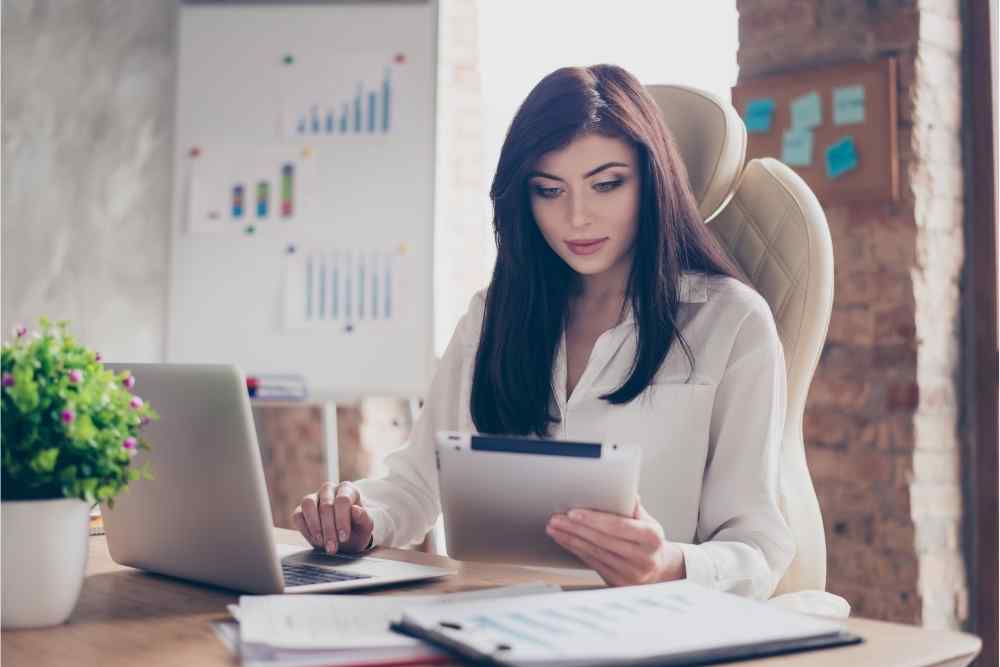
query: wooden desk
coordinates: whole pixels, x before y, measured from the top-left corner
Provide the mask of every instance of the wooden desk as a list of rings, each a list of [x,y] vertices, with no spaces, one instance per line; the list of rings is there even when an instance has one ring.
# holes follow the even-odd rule
[[[229,618],[224,606],[237,600],[236,593],[149,574],[117,565],[110,559],[104,536],[91,537],[87,574],[80,600],[68,624],[46,629],[2,632],[2,660],[4,667],[63,665],[97,665],[112,667],[129,665],[198,667],[211,665],[230,666],[234,664],[224,646],[214,635],[209,621]],[[867,641],[859,645],[778,657],[754,663],[779,666],[920,666],[967,666],[980,650],[979,638],[959,632],[925,630],[915,627],[861,619],[847,619],[846,626]],[[379,549],[379,557],[450,567],[457,573],[440,581],[399,587],[370,594],[422,594],[459,591],[542,579],[538,571],[520,567],[457,562],[446,558],[413,551]],[[581,587],[585,580],[569,576],[546,576],[545,580],[568,587]],[[306,544],[296,532],[276,528],[279,543]]]

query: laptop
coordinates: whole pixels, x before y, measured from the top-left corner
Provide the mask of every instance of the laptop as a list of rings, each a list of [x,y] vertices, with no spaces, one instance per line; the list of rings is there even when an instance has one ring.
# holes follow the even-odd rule
[[[310,547],[276,544],[264,475],[244,375],[231,365],[105,364],[113,372],[130,371],[136,380],[134,392],[149,403],[161,418],[143,427],[142,436],[152,449],[136,454],[134,465],[148,463],[155,480],[137,480],[114,499],[114,507],[101,506],[110,555],[115,562],[144,570],[254,594],[342,591],[442,577],[451,574],[449,570],[362,555],[327,555]]]

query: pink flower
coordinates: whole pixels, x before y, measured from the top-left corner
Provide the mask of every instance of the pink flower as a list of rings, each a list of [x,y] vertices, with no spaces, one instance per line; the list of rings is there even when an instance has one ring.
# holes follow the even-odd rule
[[[143,416],[140,423],[144,426],[149,424],[150,422],[151,424],[151,419],[147,416]]]
[[[134,396],[130,402],[130,406],[134,409],[140,409],[143,405],[143,401],[139,396]]]
[[[22,324],[18,324],[15,328],[15,333],[18,338],[24,337],[27,333],[27,328]]]
[[[122,381],[123,386],[127,389],[132,389],[135,385],[135,377],[130,375],[125,378]]]
[[[67,424],[72,423],[75,419],[75,414],[73,410],[69,409],[64,409],[61,413],[61,419],[63,423]]]
[[[134,450],[137,445],[137,441],[135,437],[130,436],[125,438],[122,444],[123,448],[130,450]]]
[[[100,353],[96,353],[95,356],[95,361],[100,362],[104,359]]]
[[[13,375],[10,373],[3,373],[2,378],[2,386],[7,387],[14,386],[15,382]]]
[[[73,369],[68,373],[69,381],[73,384],[79,384],[83,379],[83,373],[77,369]]]

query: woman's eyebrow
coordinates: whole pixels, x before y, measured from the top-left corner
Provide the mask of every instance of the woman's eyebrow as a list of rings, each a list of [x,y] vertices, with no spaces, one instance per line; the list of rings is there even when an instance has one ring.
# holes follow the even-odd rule
[[[584,174],[581,178],[587,178],[608,168],[615,166],[629,168],[629,165],[621,162],[609,162],[599,166]],[[565,182],[563,178],[540,171],[534,171],[528,174],[529,178],[538,176],[554,180]]]

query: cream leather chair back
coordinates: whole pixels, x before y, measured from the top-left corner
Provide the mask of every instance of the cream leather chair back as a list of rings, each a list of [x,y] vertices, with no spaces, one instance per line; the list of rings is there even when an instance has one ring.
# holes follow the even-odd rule
[[[744,170],[747,131],[738,113],[730,104],[709,93],[682,86],[647,86],[677,141],[704,218],[716,236],[771,307],[784,348],[788,386],[788,401],[780,475],[779,504],[797,542],[797,554],[774,594],[826,589],[826,545],[821,513],[805,458],[802,424],[808,390],[824,344],[832,308],[834,279],[832,244],[823,210],[805,182],[789,168],[772,158],[751,160]]]

